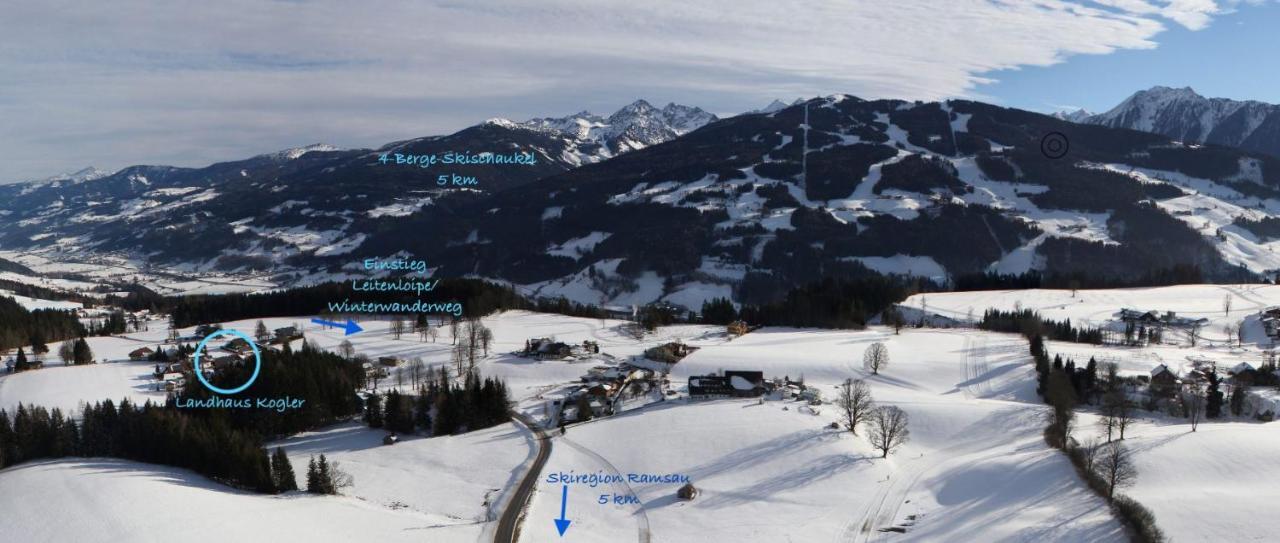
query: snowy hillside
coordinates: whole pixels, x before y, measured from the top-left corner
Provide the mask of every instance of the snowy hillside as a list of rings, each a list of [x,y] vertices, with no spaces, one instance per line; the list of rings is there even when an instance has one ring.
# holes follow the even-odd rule
[[[672,484],[649,483],[572,486],[567,505],[571,538],[626,541],[642,532],[660,541],[773,540],[795,537],[865,541],[888,540],[1123,541],[1124,535],[1099,498],[1087,492],[1062,453],[1048,449],[1042,438],[1043,412],[1025,342],[1020,336],[961,329],[843,331],[765,328],[730,341],[720,326],[671,326],[639,341],[623,331],[622,322],[513,311],[485,319],[496,340],[479,370],[507,381],[520,410],[543,421],[548,401],[597,364],[613,365],[641,355],[646,348],[676,339],[701,348],[670,369],[674,395],[669,400],[569,427],[567,435],[555,437],[546,472],[687,474],[703,494],[689,503],[675,498]],[[267,497],[231,492],[187,472],[125,462],[91,460],[25,464],[0,472],[0,487],[59,489],[40,493],[81,508],[80,487],[144,493],[205,504],[207,510],[271,511],[283,540],[340,541],[348,536],[329,522],[378,524],[392,541],[430,533],[433,541],[472,541],[491,532],[497,508],[532,458],[532,437],[511,424],[453,437],[408,437],[394,448],[380,445],[383,433],[355,424],[342,424],[279,441],[297,465],[322,452],[356,477],[345,498]],[[1251,320],[1259,309],[1280,303],[1280,287],[1196,285],[1145,289],[931,293],[912,297],[903,306],[962,320],[989,307],[1030,309],[1081,325],[1115,327],[1114,315],[1125,307],[1211,319],[1196,347],[1172,335],[1166,343],[1138,348],[1050,342],[1051,353],[1118,363],[1124,375],[1142,375],[1154,367],[1211,358],[1223,367],[1260,358],[1268,340],[1250,327],[1244,347],[1227,346],[1220,324]],[[1175,540],[1213,539],[1270,492],[1258,486],[1273,427],[1244,417],[1206,422],[1192,435],[1183,419],[1143,411],[1126,442],[1135,452],[1140,477],[1129,493],[1154,511],[1159,525]],[[133,348],[163,339],[163,329],[114,338],[88,338],[97,358],[113,362],[79,367],[59,367],[0,377],[0,407],[33,401],[76,413],[78,403],[107,397],[157,400],[147,363],[119,362]],[[831,401],[845,378],[866,379],[877,403],[903,408],[910,417],[910,440],[887,459],[880,458],[865,438],[828,428],[839,417]],[[766,376],[802,379],[828,401],[816,407],[792,400],[689,400],[682,394],[690,377],[726,370],[762,371]],[[368,320],[351,341],[359,354],[423,359],[430,367],[451,363],[447,334],[434,343],[411,335],[395,340],[386,321]],[[559,514],[560,486],[543,481],[538,486],[521,536],[531,541],[560,540],[550,520]],[[569,343],[598,341],[602,354],[588,360],[534,360],[513,355],[530,337],[553,337]],[[112,510],[110,531],[128,525],[141,541],[158,539],[165,526],[146,510],[122,506]],[[9,528],[38,539],[82,539],[90,528],[77,522],[47,524],[22,516]],[[298,324],[313,345],[332,350],[344,339],[341,331],[317,327],[301,317],[264,319],[268,328]],[[886,345],[892,363],[874,376],[861,363],[863,351],[876,340]],[[639,503],[601,506],[595,502],[602,493],[637,496]],[[402,369],[382,380],[381,389],[410,386]],[[1094,412],[1082,407],[1079,439],[1090,436]],[[1241,537],[1262,537],[1275,527],[1255,521]],[[1193,511],[1219,511],[1210,522],[1190,520]],[[257,320],[224,323],[231,328],[251,331]],[[1215,493],[1186,494],[1183,488],[1216,487]]]
[[[1075,116],[1066,120],[1158,133],[1180,141],[1224,145],[1280,156],[1280,106],[1256,101],[1241,101],[1222,98],[1205,98],[1189,87],[1175,88],[1157,86],[1150,89],[1137,92],[1111,110],[1101,114],[1083,117]]]
[[[898,336],[883,330],[860,332],[764,329],[722,345],[705,347],[676,366],[674,375],[681,378],[723,370],[762,370],[767,375],[800,377],[834,399],[835,385],[847,378],[868,379],[877,402],[904,408],[911,418],[911,440],[886,461],[863,438],[825,427],[838,417],[833,405],[821,406],[815,415],[804,403],[745,400],[677,401],[571,428],[557,440],[547,469],[553,472],[686,473],[703,493],[690,503],[675,499],[676,484],[615,485],[594,489],[571,486],[568,510],[578,537],[601,541],[626,540],[645,529],[655,541],[888,540],[937,541],[980,540],[1124,541],[1101,501],[1073,483],[1074,473],[1064,457],[1043,445],[1039,403],[1034,398],[1034,379],[1022,340],[1007,335],[914,330]],[[861,368],[861,353],[872,341],[884,341],[895,362],[878,377]],[[559,485],[541,485],[530,518],[553,518],[559,508]],[[639,495],[644,507],[600,506],[593,501],[603,492]],[[532,541],[558,541],[551,522],[531,523]],[[905,536],[881,532],[892,526],[908,526]]]
[[[638,100],[622,108],[606,118],[584,111],[569,116],[554,118],[536,118],[521,122],[515,122],[504,119],[494,119],[487,122],[505,126],[513,126],[550,133],[564,138],[568,141],[573,158],[579,165],[602,161],[620,153],[637,150],[674,139],[716,120],[715,116],[699,108],[670,103],[659,110],[644,100]]]

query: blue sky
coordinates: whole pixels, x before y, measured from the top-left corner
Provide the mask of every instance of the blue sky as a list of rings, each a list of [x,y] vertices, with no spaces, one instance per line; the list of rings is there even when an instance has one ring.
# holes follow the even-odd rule
[[[761,107],[773,100],[844,93],[865,97],[930,100],[964,97],[1045,112],[1069,106],[1105,111],[1135,91],[1156,85],[1191,86],[1203,95],[1280,102],[1280,66],[1269,34],[1280,28],[1280,1],[1267,0],[808,0],[800,4],[764,0],[484,0],[382,0],[376,10],[345,0],[230,0],[196,3],[159,3],[149,0],[49,0],[5,5],[0,32],[0,183],[40,178],[92,166],[113,170],[138,163],[196,167],[319,142],[346,148],[375,147],[391,141],[452,132],[496,116],[519,120],[588,110],[605,115],[641,97],[659,106],[673,100],[726,116]]]
[[[1242,5],[1235,12],[1216,16],[1209,26],[1196,31],[1174,24],[1155,37],[1158,47],[1144,50],[1121,50],[1105,55],[1077,55],[1063,63],[1047,67],[1028,67],[989,73],[998,83],[978,86],[975,92],[988,95],[1004,105],[1038,111],[1050,111],[1081,107],[1096,113],[1106,111],[1137,90],[1159,85],[1174,87],[1191,87],[1203,96],[1280,103],[1280,14],[1280,2],[1261,5]]]

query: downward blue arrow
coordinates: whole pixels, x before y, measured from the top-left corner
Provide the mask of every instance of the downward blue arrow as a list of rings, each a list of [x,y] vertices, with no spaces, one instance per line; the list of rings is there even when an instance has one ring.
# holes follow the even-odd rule
[[[568,486],[564,485],[562,488],[562,501],[560,518],[554,520],[557,529],[561,537],[562,537],[567,530],[571,522],[565,518],[566,510]]]
[[[350,319],[347,320],[345,324],[316,318],[312,318],[310,322],[317,324],[345,329],[345,335],[349,336],[350,335],[363,331],[363,328]]]

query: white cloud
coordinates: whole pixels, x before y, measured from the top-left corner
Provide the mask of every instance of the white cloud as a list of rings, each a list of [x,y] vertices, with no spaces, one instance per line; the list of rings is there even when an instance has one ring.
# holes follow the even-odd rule
[[[1155,47],[1154,38],[1169,20],[1195,30],[1206,25],[1219,8],[1210,0],[912,0],[812,1],[794,5],[772,0],[633,1],[583,0],[398,1],[370,4],[331,0],[296,2],[232,1],[199,3],[107,2],[45,2],[6,6],[0,27],[0,179],[43,176],[89,164],[112,168],[140,162],[199,165],[317,141],[352,147],[453,130],[492,116],[522,117],[616,107],[638,97],[694,103],[725,112],[747,110],[775,97],[837,93],[916,99],[971,95],[992,71],[1057,63],[1070,56]]]

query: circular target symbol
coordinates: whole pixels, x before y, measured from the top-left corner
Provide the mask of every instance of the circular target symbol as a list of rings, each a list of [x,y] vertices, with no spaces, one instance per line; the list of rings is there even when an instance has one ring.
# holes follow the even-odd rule
[[[1069,150],[1069,140],[1065,135],[1059,132],[1050,132],[1043,137],[1040,144],[1040,148],[1043,155],[1050,159],[1058,159],[1066,156]]]
[[[214,332],[203,339],[195,349],[193,364],[195,374],[200,383],[213,392],[225,395],[232,395],[243,391],[255,382],[261,370],[261,354],[258,347],[247,334],[233,329],[222,329]],[[248,381],[238,387],[230,389],[221,388],[212,384],[205,378],[200,363],[201,355],[205,350],[207,344],[213,339],[225,335],[230,335],[245,340],[250,347],[254,356],[254,370]]]

